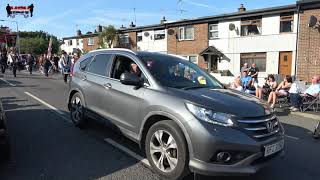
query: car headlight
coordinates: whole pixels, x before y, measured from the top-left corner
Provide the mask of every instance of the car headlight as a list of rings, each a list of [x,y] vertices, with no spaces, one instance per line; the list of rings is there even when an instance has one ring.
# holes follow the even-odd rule
[[[190,103],[186,103],[186,106],[189,111],[197,118],[200,120],[214,124],[215,124],[228,127],[229,126],[233,126],[234,124],[232,120],[231,119],[232,115],[227,114],[218,112],[214,112],[213,110],[203,108]]]

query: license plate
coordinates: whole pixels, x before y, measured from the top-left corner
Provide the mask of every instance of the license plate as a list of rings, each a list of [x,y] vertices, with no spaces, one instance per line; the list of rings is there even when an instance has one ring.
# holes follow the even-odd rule
[[[265,150],[264,155],[266,157],[276,153],[280,151],[284,148],[284,140],[282,140],[278,142],[267,146],[265,146]]]

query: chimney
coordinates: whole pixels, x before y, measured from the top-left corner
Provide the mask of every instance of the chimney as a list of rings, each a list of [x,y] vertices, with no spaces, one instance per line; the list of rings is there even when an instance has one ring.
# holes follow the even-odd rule
[[[98,33],[102,32],[102,26],[100,25],[99,24],[96,28],[96,32]]]
[[[246,9],[243,4],[240,4],[240,8],[238,8],[238,12],[242,12],[246,11]]]
[[[164,15],[163,18],[160,22],[160,24],[163,24],[167,21]]]
[[[137,27],[136,26],[132,21],[130,25],[128,26],[131,28]]]
[[[127,28],[123,25],[121,25],[120,30],[126,29]]]
[[[82,34],[81,30],[77,30],[76,35],[77,36],[81,36]]]

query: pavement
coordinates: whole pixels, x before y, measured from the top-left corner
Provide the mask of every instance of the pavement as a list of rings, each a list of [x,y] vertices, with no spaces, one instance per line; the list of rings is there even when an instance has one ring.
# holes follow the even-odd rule
[[[140,151],[138,145],[123,136],[112,128],[103,125],[103,122],[95,121],[90,121],[88,128],[81,130],[72,125],[66,105],[66,98],[69,87],[64,83],[60,74],[47,78],[37,73],[30,75],[25,72],[20,72],[16,78],[7,72],[0,80],[0,95],[7,114],[12,154],[9,161],[0,164],[0,180],[38,180],[75,179],[79,180],[112,179],[156,180],[162,179],[151,171],[144,156]],[[196,176],[196,179],[207,180],[211,179],[228,180],[275,180],[298,179],[311,180],[320,179],[319,164],[320,141],[312,139],[312,133],[317,121],[311,118],[303,117],[280,112],[278,115],[286,131],[286,156],[275,161],[255,175],[247,177],[218,177]],[[183,180],[195,179],[192,174]]]

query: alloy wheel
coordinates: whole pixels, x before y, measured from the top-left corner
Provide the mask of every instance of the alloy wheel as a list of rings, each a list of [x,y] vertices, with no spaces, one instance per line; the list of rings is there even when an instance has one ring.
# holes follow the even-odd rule
[[[72,100],[71,109],[71,113],[72,117],[75,122],[79,122],[81,121],[81,117],[83,112],[83,108],[81,103],[81,99],[79,97],[75,97],[73,101]]]
[[[178,149],[177,144],[173,136],[168,132],[164,130],[157,130],[152,136],[150,143],[150,152],[153,162],[158,169],[166,173],[171,172],[175,169],[178,164]]]

